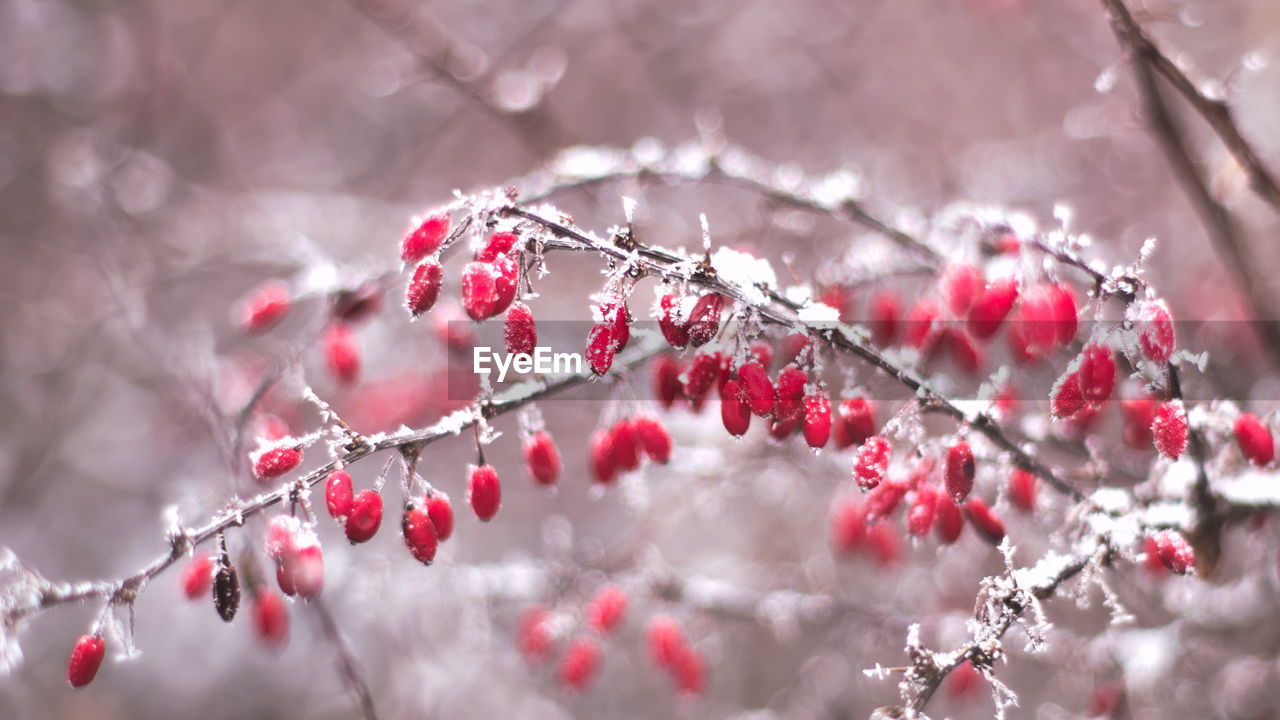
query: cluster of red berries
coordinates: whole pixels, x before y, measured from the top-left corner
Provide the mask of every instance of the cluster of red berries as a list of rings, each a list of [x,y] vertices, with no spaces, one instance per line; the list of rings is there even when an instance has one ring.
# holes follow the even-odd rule
[[[653,462],[666,464],[670,458],[672,447],[672,439],[663,421],[653,415],[642,414],[620,419],[609,427],[595,431],[589,441],[590,463],[594,480],[601,485],[611,485],[621,473],[637,470],[646,456]]]

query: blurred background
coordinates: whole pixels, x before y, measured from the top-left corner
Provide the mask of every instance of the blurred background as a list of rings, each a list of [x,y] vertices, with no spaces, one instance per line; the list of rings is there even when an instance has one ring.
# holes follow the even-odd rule
[[[234,416],[264,372],[302,351],[265,403],[300,433],[319,421],[296,397],[307,383],[365,430],[428,422],[448,408],[441,377],[447,353],[425,322],[410,324],[398,309],[398,243],[410,216],[466,192],[533,173],[568,145],[665,144],[719,135],[790,171],[856,171],[868,205],[889,219],[918,223],[958,200],[1025,210],[1050,225],[1058,203],[1072,208],[1071,228],[1094,235],[1090,255],[1116,265],[1135,261],[1144,238],[1160,238],[1147,272],[1181,320],[1243,320],[1248,312],[1142,119],[1131,75],[1100,4],[1091,0],[797,0],[618,0],[255,2],[0,0],[0,544],[52,579],[122,577],[162,551],[165,508],[196,524],[252,483],[233,451]],[[515,420],[503,418],[491,461],[504,472],[505,505],[496,522],[481,527],[463,505],[467,440],[432,445],[428,479],[454,496],[459,532],[428,571],[405,554],[392,522],[367,546],[348,548],[333,525],[321,522],[329,575],[325,597],[367,674],[382,716],[861,718],[896,699],[894,682],[863,677],[862,669],[902,663],[907,624],[921,621],[926,644],[949,648],[963,641],[978,580],[1003,568],[1001,558],[971,532],[957,548],[905,547],[900,562],[835,561],[822,528],[849,457],[727,440],[716,416],[672,415],[678,451],[671,467],[649,466],[603,497],[587,488],[584,445],[600,406],[555,401],[541,407],[566,459],[561,491],[548,496],[520,474]],[[291,645],[279,655],[262,650],[244,620],[227,628],[205,604],[184,601],[173,571],[160,576],[137,603],[139,657],[106,665],[94,686],[72,693],[63,679],[66,654],[97,608],[60,607],[29,622],[21,639],[26,660],[0,683],[0,716],[21,718],[352,717],[356,708],[311,612],[293,605]],[[1107,612],[1060,602],[1050,655],[1014,658],[1000,676],[1023,700],[1011,717],[1086,717],[1099,688],[1124,687],[1120,717],[1276,717],[1280,626],[1258,623],[1280,603],[1270,573],[1209,589],[1136,580],[1116,589],[1138,621],[1104,633]],[[793,214],[726,187],[644,189],[622,183],[568,193],[555,201],[586,228],[621,222],[621,195],[642,196],[639,223],[655,242],[696,247],[702,211],[719,242],[745,244],[801,278],[874,240],[857,227]],[[1147,26],[1232,104],[1242,129],[1274,167],[1280,164],[1280,5],[1272,0],[1149,3]],[[607,563],[635,595],[624,630],[606,643],[602,673],[585,693],[562,691],[551,667],[529,664],[516,652],[515,622],[530,599],[572,614],[603,580]],[[1276,297],[1278,217],[1255,199],[1208,129],[1176,102],[1216,196],[1240,217],[1264,292]],[[357,329],[364,367],[354,388],[335,384],[310,346],[325,319],[327,291],[389,274],[387,308]],[[658,611],[677,615],[708,660],[704,697],[681,699],[648,660],[643,624]],[[1278,389],[1249,334],[1210,330],[1192,348],[1209,350],[1236,399]],[[582,319],[601,278],[593,262],[563,259],[533,306],[540,319]],[[714,580],[761,600],[757,613],[711,612],[647,593],[655,573]],[[282,278],[301,300],[278,330],[246,338],[235,325],[238,298],[270,278]],[[939,695],[934,716],[989,717],[992,699],[982,685]],[[1055,525],[1018,517],[1009,523],[1022,563],[1035,561]],[[839,598],[841,608],[813,621],[796,619],[782,590]],[[352,472],[366,486],[380,463],[371,460]]]

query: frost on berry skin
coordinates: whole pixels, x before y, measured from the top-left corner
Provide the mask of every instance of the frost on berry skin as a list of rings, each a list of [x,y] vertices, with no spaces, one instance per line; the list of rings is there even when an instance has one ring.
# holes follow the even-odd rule
[[[1038,481],[1035,475],[1026,469],[1015,467],[1010,474],[1008,485],[1008,492],[1010,501],[1013,506],[1023,512],[1033,512],[1035,508],[1038,486]]]
[[[413,557],[424,565],[429,565],[433,562],[438,548],[439,540],[436,529],[428,513],[425,510],[411,506],[406,508],[402,518],[402,533],[405,544]]]
[[[611,367],[614,360],[616,350],[615,329],[613,322],[603,321],[595,324],[590,331],[586,343],[585,354],[588,365],[594,374],[602,376],[607,373]]]
[[[296,518],[289,515],[282,514],[275,516],[269,521],[265,535],[264,546],[265,552],[269,559],[278,564],[282,564],[297,551],[298,543],[298,537],[301,531],[301,522]]]
[[[631,316],[630,311],[622,301],[606,308],[604,316],[606,320],[611,319],[613,324],[614,352],[623,352],[629,343]]]
[[[361,366],[361,358],[354,334],[348,325],[341,323],[333,323],[326,328],[322,341],[328,369],[335,379],[344,384],[354,384],[358,378]]]
[[[251,457],[255,476],[261,479],[270,479],[279,477],[293,470],[301,463],[303,456],[301,449],[296,447],[277,447],[256,453]]]
[[[1181,401],[1176,399],[1159,404],[1151,421],[1150,434],[1157,450],[1166,457],[1176,460],[1185,452],[1188,442],[1188,424],[1186,414]]]
[[[1006,534],[1004,522],[995,511],[988,506],[980,497],[972,497],[965,503],[964,510],[970,521],[983,537],[993,544],[999,544]]]
[[[719,330],[722,311],[725,303],[724,297],[714,293],[709,293],[699,298],[691,311],[687,325],[688,329],[689,345],[695,348],[701,347],[714,338]]]
[[[1050,408],[1053,416],[1059,419],[1066,419],[1075,416],[1085,407],[1086,403],[1081,390],[1079,377],[1077,373],[1068,373],[1058,379],[1051,391],[1050,398]]]
[[[653,367],[653,382],[655,394],[664,409],[671,409],[684,395],[684,386],[680,379],[682,370],[679,361],[672,357],[664,355],[656,360]]]
[[[896,565],[902,557],[902,545],[901,540],[891,523],[877,523],[869,527],[867,535],[867,545],[872,558],[879,567],[886,568]]]
[[[855,458],[853,469],[853,478],[856,484],[864,490],[871,490],[883,482],[887,474],[892,448],[888,440],[882,436],[876,435],[867,439],[860,447]]]
[[[750,426],[751,414],[743,389],[739,381],[731,380],[726,383],[721,392],[721,419],[726,430],[735,437],[740,437],[746,433]]]
[[[73,647],[68,660],[67,673],[68,681],[73,688],[79,688],[88,685],[95,677],[104,659],[106,646],[105,641],[99,634],[82,635]]]
[[[1145,449],[1151,447],[1154,441],[1153,427],[1159,402],[1151,397],[1137,397],[1121,400],[1119,405],[1123,422],[1123,437],[1126,445],[1134,449]]]
[[[743,364],[738,370],[738,376],[745,392],[748,405],[752,413],[761,417],[767,417],[773,412],[775,400],[775,392],[773,384],[770,380],[764,366],[757,362],[752,361]]]
[[[775,386],[774,418],[780,420],[798,419],[803,411],[803,399],[808,378],[807,372],[790,364],[779,373]]]
[[[611,445],[614,456],[614,465],[620,472],[633,471],[640,467],[641,453],[640,440],[636,435],[630,419],[624,418],[615,423],[609,430],[611,437]]]
[[[215,608],[220,618],[225,622],[232,622],[238,610],[240,601],[240,585],[237,571],[224,553],[219,559],[217,564],[212,587],[212,596]]]
[[[833,550],[840,555],[850,555],[858,549],[866,535],[867,525],[865,512],[857,498],[850,496],[838,501],[833,508],[831,518],[831,539]]]
[[[325,575],[323,553],[319,544],[314,541],[314,535],[311,535],[311,542],[300,547],[297,551],[282,568],[288,577],[297,596],[303,599],[315,599],[323,591]]]
[[[691,401],[695,401],[704,397],[716,383],[720,376],[722,357],[718,352],[702,352],[695,355],[685,375],[684,392],[686,397]]]
[[[1013,279],[1004,279],[988,284],[970,308],[967,316],[969,332],[976,338],[985,340],[994,336],[1017,301],[1018,295],[1018,285]]]
[[[448,232],[450,225],[450,216],[445,212],[438,212],[430,215],[408,233],[401,244],[401,259],[407,263],[415,263],[436,252],[442,244]]]
[[[550,486],[555,484],[561,471],[561,457],[552,436],[544,431],[540,431],[527,438],[523,445],[523,452],[526,468],[530,476],[539,484],[545,486]]]
[[[873,524],[882,519],[887,518],[894,514],[904,498],[909,488],[906,483],[890,479],[879,484],[868,493],[864,505],[864,512],[868,523]]]
[[[945,493],[939,493],[936,511],[935,526],[939,541],[943,544],[954,544],[959,538],[964,528],[964,518],[959,506]]]
[[[1172,573],[1181,575],[1196,567],[1196,558],[1193,548],[1181,534],[1172,530],[1166,530],[1158,533],[1154,536],[1156,554],[1162,564]]]
[[[443,268],[438,262],[428,261],[417,266],[407,286],[405,298],[405,307],[413,317],[417,317],[430,311],[435,305],[440,295],[443,279]]]
[[[940,316],[936,303],[929,299],[922,299],[909,311],[904,322],[904,341],[907,346],[926,352],[937,338]]]
[[[498,300],[498,291],[492,267],[488,263],[470,262],[463,269],[461,286],[463,307],[469,317],[475,321],[482,321],[494,315]]]
[[[454,519],[452,507],[448,497],[437,492],[426,498],[424,505],[425,509],[433,524],[440,542],[446,542],[452,534],[454,525]]]
[[[511,232],[495,232],[487,239],[485,246],[476,253],[475,260],[482,262],[493,262],[502,256],[508,255],[515,246],[519,239],[518,234]]]
[[[214,557],[208,552],[197,552],[187,563],[182,572],[180,582],[183,594],[188,600],[198,600],[209,592],[213,574]]]
[[[660,668],[671,668],[679,653],[687,644],[683,630],[675,619],[666,615],[658,615],[651,620],[646,632],[646,639],[652,661]]]
[[[531,661],[541,661],[546,659],[549,654],[554,639],[550,627],[550,613],[544,606],[536,605],[529,608],[523,612],[517,624],[517,647],[524,656]]]
[[[283,598],[265,585],[258,587],[254,593],[252,603],[252,614],[255,633],[263,644],[273,650],[280,650],[288,643],[289,629],[289,616]]]
[[[892,344],[897,338],[901,305],[897,296],[890,291],[883,291],[874,296],[870,304],[870,319],[868,323],[875,343],[881,347],[885,347]]]
[[[471,466],[468,479],[468,501],[476,517],[486,523],[495,516],[499,509],[501,501],[501,488],[497,472],[491,465],[485,464],[478,466]]]
[[[944,482],[946,491],[957,503],[961,502],[968,496],[972,489],[976,472],[976,464],[970,445],[963,440],[955,443],[948,448],[945,458],[944,467]]]
[[[1258,416],[1251,413],[1244,413],[1239,415],[1234,424],[1234,434],[1237,444],[1245,458],[1258,467],[1265,467],[1274,459],[1275,451],[1273,438],[1269,430]]]
[[[354,496],[352,510],[347,517],[344,527],[347,539],[353,544],[365,543],[374,536],[380,527],[383,513],[383,500],[379,493],[371,489],[361,491]]]
[[[334,470],[327,477],[325,485],[325,495],[326,507],[330,515],[336,520],[345,519],[352,511],[354,499],[353,485],[351,476],[345,470]]]
[[[589,442],[590,463],[594,481],[603,485],[609,485],[616,479],[617,473],[616,460],[613,445],[613,435],[608,429],[594,431]]]
[[[505,311],[513,302],[517,292],[519,276],[518,260],[510,256],[504,256],[499,258],[491,264],[492,273],[494,281],[495,302],[488,315],[495,316]]]
[[[240,323],[245,332],[256,334],[263,333],[277,324],[289,311],[291,302],[288,289],[282,283],[272,282],[260,286],[247,295],[240,305]]]
[[[984,280],[980,271],[976,267],[966,264],[954,264],[945,269],[940,280],[942,295],[947,304],[948,308],[954,317],[963,317],[978,298],[984,286]]]
[[[561,661],[560,670],[560,679],[565,687],[575,690],[583,690],[591,681],[597,672],[601,657],[601,651],[598,644],[594,639],[587,637],[579,637],[570,642]]]
[[[907,511],[906,526],[909,533],[917,537],[927,536],[933,527],[936,514],[937,500],[937,491],[927,485],[923,485],[917,489],[915,497]]]
[[[1108,400],[1113,393],[1116,379],[1116,366],[1111,349],[1097,344],[1091,344],[1083,349],[1077,374],[1080,391],[1084,400],[1093,404],[1100,404]]]
[[[839,405],[834,426],[836,446],[842,449],[863,443],[876,432],[875,419],[875,404],[873,400],[860,396],[843,400]]]
[[[673,348],[682,349],[689,344],[689,332],[687,322],[682,322],[679,316],[681,300],[676,294],[666,294],[659,301],[660,305],[658,323],[660,332],[664,338]]]
[[[504,333],[508,354],[533,354],[536,346],[537,338],[536,325],[531,311],[527,305],[521,302],[516,302],[506,311]]]
[[[1168,361],[1172,354],[1176,344],[1175,329],[1169,308],[1163,300],[1144,300],[1130,305],[1128,312],[1128,318],[1137,331],[1139,346],[1143,355],[1149,360],[1156,363],[1163,363]]]
[[[672,439],[665,425],[659,418],[649,415],[641,415],[632,419],[632,425],[641,446],[650,459],[663,465],[669,461],[672,448]]]
[[[600,589],[590,602],[585,613],[588,624],[602,634],[608,634],[614,631],[622,620],[628,607],[628,598],[624,590],[612,584]]]
[[[831,433],[832,419],[830,399],[826,392],[818,390],[804,397],[803,403],[804,409],[803,432],[806,441],[809,446],[816,449],[824,447],[828,441]]]
[[[766,340],[758,340],[752,343],[748,351],[748,357],[766,370],[771,367],[774,358],[772,346]]]

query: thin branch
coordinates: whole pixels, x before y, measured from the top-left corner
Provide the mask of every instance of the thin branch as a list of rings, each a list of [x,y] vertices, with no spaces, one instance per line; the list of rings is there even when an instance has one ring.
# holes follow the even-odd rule
[[[324,635],[337,654],[339,670],[344,681],[358,698],[362,715],[365,720],[377,720],[377,714],[372,693],[358,661],[323,599],[318,597],[309,602],[309,606],[318,619]]]

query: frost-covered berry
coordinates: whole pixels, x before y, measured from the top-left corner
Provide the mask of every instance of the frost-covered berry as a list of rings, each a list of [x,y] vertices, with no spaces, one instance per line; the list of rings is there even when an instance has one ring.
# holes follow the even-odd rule
[[[462,275],[462,303],[465,311],[472,320],[481,321],[493,316],[499,299],[493,268],[487,263],[471,262],[464,267]]]
[[[864,510],[868,523],[874,523],[881,519],[889,517],[894,514],[904,498],[909,488],[906,483],[891,479],[887,479],[868,492],[865,501]]]
[[[1036,476],[1026,469],[1015,467],[1010,474],[1008,486],[1009,498],[1013,506],[1024,512],[1034,512],[1036,502],[1038,483]]]
[[[758,340],[753,342],[748,350],[748,357],[766,370],[772,366],[773,358],[773,348],[766,340]]]
[[[870,304],[870,319],[869,324],[873,339],[877,345],[884,347],[893,343],[897,337],[901,312],[901,303],[897,296],[889,291],[883,291],[874,296]]]
[[[357,381],[361,366],[361,358],[354,334],[347,324],[335,323],[327,328],[322,339],[327,367],[336,380],[345,384],[351,384]]]
[[[424,507],[436,530],[437,536],[440,542],[445,542],[452,535],[454,524],[454,518],[451,504],[447,496],[439,492],[435,492],[425,499]]]
[[[538,483],[545,486],[555,485],[561,470],[561,458],[559,452],[551,435],[544,431],[539,431],[526,439],[523,446],[523,451],[526,468],[530,476]]]
[[[303,456],[301,449],[296,447],[276,447],[257,453],[252,457],[254,472],[259,479],[269,479],[281,476],[291,471],[301,463]]]
[[[1137,331],[1139,346],[1143,355],[1152,362],[1164,363],[1171,357],[1176,343],[1174,324],[1168,307],[1163,300],[1143,300],[1130,306],[1128,314],[1130,320]]]
[[[246,332],[256,334],[264,332],[279,322],[289,311],[291,302],[288,289],[282,283],[272,282],[260,286],[247,295],[241,303],[240,312],[240,324]]]
[[[1156,448],[1163,456],[1177,460],[1186,449],[1189,435],[1187,417],[1181,401],[1175,399],[1161,404],[1157,407],[1151,422],[1150,433]]]
[[[508,353],[513,355],[518,354],[524,354],[533,355],[536,346],[537,338],[536,325],[531,311],[527,305],[521,302],[515,302],[507,311],[505,318],[504,334]]]
[[[561,661],[560,670],[560,680],[569,689],[580,690],[590,683],[597,672],[601,656],[601,652],[598,644],[594,639],[587,637],[578,637],[570,642]]]
[[[436,252],[442,244],[448,232],[450,224],[449,215],[445,212],[438,212],[430,215],[409,232],[403,240],[401,247],[401,259],[407,263],[415,263]]]
[[[835,438],[837,446],[842,449],[863,443],[875,433],[875,404],[873,400],[860,396],[845,399],[840,403],[835,420]]]
[[[468,501],[477,518],[486,522],[496,515],[501,503],[501,489],[497,471],[490,465],[471,466],[468,481]]]
[[[285,574],[289,577],[292,588],[298,597],[305,599],[314,599],[323,591],[325,575],[323,553],[321,547],[315,540],[314,534],[309,534],[309,541],[299,547],[296,552],[283,567]]]
[[[438,548],[439,540],[436,529],[429,515],[425,510],[415,507],[408,507],[402,517],[402,534],[406,546],[414,558],[425,565],[430,565],[433,561]]]
[[[617,472],[612,433],[606,429],[594,431],[589,441],[589,448],[590,462],[595,482],[605,485],[611,484],[616,478]]]
[[[269,559],[278,564],[282,564],[297,551],[299,535],[302,531],[301,523],[297,518],[289,515],[281,514],[275,516],[269,521],[265,535],[264,546],[265,552]]]
[[[980,497],[972,497],[964,505],[965,513],[975,528],[979,531],[981,535],[993,544],[998,544],[1002,541],[1006,534],[1004,522],[995,511],[991,508]]]
[[[618,470],[623,472],[636,470],[640,466],[641,454],[640,440],[636,435],[629,417],[618,420],[610,429],[611,443],[614,455],[614,463]]]
[[[1018,360],[1044,357],[1058,345],[1058,322],[1059,311],[1055,304],[1057,294],[1050,286],[1042,285],[1030,289],[1022,295],[1010,334],[1011,348]]]
[[[1059,419],[1066,419],[1074,416],[1084,409],[1086,402],[1081,390],[1079,375],[1073,372],[1060,377],[1051,391],[1050,398],[1050,408],[1053,415]]]
[[[1015,280],[1005,279],[988,284],[968,311],[968,330],[974,337],[984,340],[994,336],[1018,299],[1018,286]]]
[[[67,675],[71,687],[76,688],[82,687],[90,683],[95,677],[105,656],[106,643],[104,639],[98,634],[82,635],[74,645],[68,660]]]
[[[940,280],[942,295],[954,317],[963,317],[978,298],[984,286],[984,280],[980,271],[972,265],[964,264],[954,264],[945,269]]]
[[[882,483],[887,475],[892,448],[888,440],[882,436],[874,435],[866,440],[860,447],[857,453],[853,467],[853,478],[856,484],[864,490],[870,490]]]
[[[1258,416],[1251,413],[1242,413],[1234,423],[1234,433],[1236,441],[1243,455],[1256,466],[1263,467],[1271,463],[1275,454],[1274,442],[1270,431]]]
[[[493,262],[500,257],[509,254],[519,240],[517,233],[505,232],[496,232],[491,235],[482,249],[477,252],[475,259],[481,262]]]
[[[623,300],[615,304],[609,305],[602,309],[605,318],[612,321],[615,353],[624,351],[629,344],[631,315]]]
[[[287,644],[289,633],[289,618],[283,597],[264,585],[258,587],[254,593],[252,604],[252,613],[254,630],[261,642],[269,648],[277,650]]]
[[[684,395],[684,387],[680,379],[682,370],[679,361],[672,357],[664,355],[658,358],[654,364],[653,375],[653,381],[655,394],[664,409],[669,409]]]
[[[549,611],[541,605],[536,605],[529,608],[522,613],[517,625],[517,645],[521,653],[532,661],[540,661],[545,659],[549,653],[554,639],[550,625],[551,616]]]
[[[663,337],[673,348],[682,349],[688,345],[689,339],[688,324],[680,320],[680,312],[681,300],[676,294],[666,294],[659,300],[660,308],[658,320],[659,329]]]
[[[936,510],[935,527],[939,541],[944,544],[953,544],[959,539],[964,527],[964,518],[959,507],[951,497],[945,493],[939,493]]]
[[[740,437],[746,433],[749,428],[751,417],[751,413],[742,387],[739,381],[731,380],[726,383],[721,392],[721,418],[725,428],[733,436]]]
[[[412,316],[417,317],[430,311],[439,299],[443,280],[443,268],[438,262],[428,261],[417,266],[407,286],[405,300],[405,305]]]
[[[344,527],[346,536],[351,543],[356,544],[368,541],[375,535],[380,527],[383,513],[383,503],[381,495],[373,489],[365,489],[354,495],[352,509],[346,520]]]
[[[672,448],[672,440],[670,434],[665,425],[660,419],[651,415],[641,415],[632,419],[632,425],[642,447],[652,461],[664,464],[669,460]]]
[[[803,399],[808,378],[807,372],[790,364],[780,372],[775,383],[775,399],[773,416],[777,419],[784,420],[800,417],[803,411]]]
[[[719,330],[722,311],[725,301],[723,297],[714,293],[709,293],[700,297],[689,314],[688,329],[689,343],[693,348],[701,347],[715,337]]]
[[[933,527],[936,514],[937,500],[937,492],[932,486],[922,485],[916,490],[915,497],[908,509],[906,519],[906,526],[909,533],[918,537],[927,536]]]
[[[334,470],[328,475],[325,485],[325,495],[326,507],[330,515],[336,520],[345,519],[352,511],[354,499],[353,485],[351,476],[345,470]]]
[[[588,624],[603,634],[611,633],[623,619],[628,606],[628,598],[625,592],[619,586],[609,585],[600,589],[590,602],[585,613]]]
[[[1116,377],[1116,366],[1111,349],[1097,344],[1091,344],[1082,351],[1080,364],[1077,373],[1081,395],[1088,402],[1095,404],[1103,403],[1111,397],[1114,389]]]
[[[590,331],[586,343],[585,354],[588,365],[596,375],[605,375],[611,367],[614,360],[616,350],[615,331],[614,323],[610,321],[602,321],[595,324]]]
[[[716,352],[702,352],[695,355],[685,375],[684,392],[687,398],[691,400],[697,400],[705,396],[716,383],[719,378],[722,359],[720,354]]]
[[[513,302],[517,292],[519,276],[519,267],[517,258],[509,256],[504,256],[499,258],[491,264],[491,268],[494,281],[495,302],[489,313],[490,316],[495,316],[505,311]]]
[[[830,399],[826,392],[819,390],[805,396],[803,403],[804,408],[803,433],[807,444],[812,448],[821,448],[825,446],[830,436],[832,423],[832,419]]]
[[[1185,574],[1190,570],[1195,567],[1196,561],[1194,550],[1184,537],[1178,531],[1166,530],[1155,535],[1155,547],[1157,556],[1162,564],[1171,572],[1175,574]]]
[[[765,417],[771,414],[774,408],[775,398],[775,390],[766,370],[760,363],[753,361],[743,364],[738,370],[738,376],[744,390],[746,399],[751,412],[760,417]]]
[[[671,667],[675,661],[678,654],[687,644],[683,630],[675,619],[667,615],[658,615],[651,620],[646,632],[646,638],[651,658],[657,666],[665,668]]]
[[[969,494],[972,489],[976,472],[976,465],[972,449],[966,441],[961,440],[950,446],[947,451],[944,464],[944,480],[946,492],[958,503],[964,500]]]
[[[197,552],[187,563],[183,569],[180,582],[183,594],[188,600],[196,600],[208,593],[212,581],[214,558],[209,552]]]

